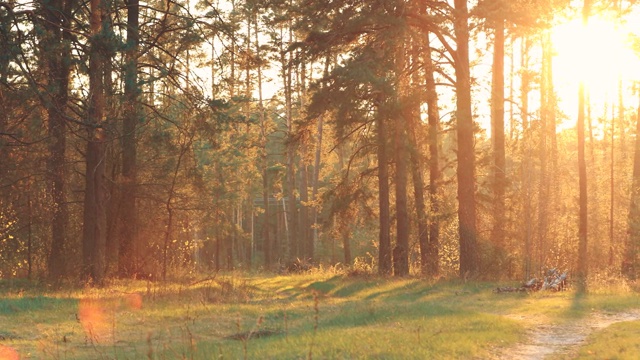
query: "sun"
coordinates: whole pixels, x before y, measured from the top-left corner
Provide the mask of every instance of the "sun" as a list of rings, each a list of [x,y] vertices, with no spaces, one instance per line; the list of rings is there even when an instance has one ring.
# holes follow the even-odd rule
[[[574,20],[557,26],[552,29],[552,38],[555,54],[553,62],[554,82],[560,99],[570,101],[577,96],[578,85],[583,81],[592,99],[606,100],[616,98],[620,82],[626,86],[640,79],[640,57],[632,50],[630,42],[631,31],[615,20],[594,17],[589,20],[587,25],[583,25],[580,19]]]

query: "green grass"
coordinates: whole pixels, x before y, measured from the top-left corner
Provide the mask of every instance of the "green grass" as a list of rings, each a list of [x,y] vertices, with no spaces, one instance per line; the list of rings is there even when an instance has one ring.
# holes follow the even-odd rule
[[[587,345],[579,349],[578,355],[580,359],[627,359],[632,360],[637,359],[640,353],[640,321],[631,321],[629,322],[623,322],[614,324],[600,331],[596,332],[589,337]]]
[[[430,282],[420,279],[351,278],[333,274],[314,274],[287,276],[262,276],[233,273],[218,276],[215,280],[198,282],[190,285],[137,282],[118,282],[105,289],[75,289],[52,291],[37,287],[9,286],[0,280],[0,355],[3,348],[15,350],[22,358],[43,359],[301,359],[449,359],[490,357],[497,348],[510,346],[524,339],[526,323],[514,319],[513,315],[542,316],[557,320],[584,316],[594,309],[614,311],[640,307],[634,293],[621,291],[605,292],[577,298],[573,292],[526,294],[493,294],[493,283]],[[634,333],[629,331],[620,336],[621,346],[628,344],[630,352],[638,349],[630,341]]]

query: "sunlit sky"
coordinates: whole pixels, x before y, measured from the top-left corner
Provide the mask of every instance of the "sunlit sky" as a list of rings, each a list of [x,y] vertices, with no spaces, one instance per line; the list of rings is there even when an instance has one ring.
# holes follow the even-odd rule
[[[574,118],[577,113],[577,94],[580,81],[584,82],[590,97],[595,116],[600,116],[604,110],[605,104],[617,103],[618,96],[619,82],[622,81],[622,88],[625,106],[636,105],[637,101],[632,91],[634,84],[640,80],[640,57],[631,48],[631,35],[640,36],[640,27],[637,21],[628,21],[626,25],[614,19],[606,19],[602,17],[594,16],[589,21],[586,27],[579,18],[557,26],[552,31],[552,39],[555,47],[554,68],[554,80],[556,91],[560,99],[561,108],[570,118]],[[640,17],[637,13],[633,18],[640,21]]]

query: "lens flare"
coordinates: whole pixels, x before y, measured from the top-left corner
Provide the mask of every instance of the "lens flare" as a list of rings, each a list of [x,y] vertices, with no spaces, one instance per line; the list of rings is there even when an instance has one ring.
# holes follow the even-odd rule
[[[78,317],[88,339],[89,339],[93,342],[102,343],[108,342],[113,333],[112,329],[113,321],[113,305],[110,305],[106,300],[84,298],[80,300]]]
[[[142,295],[138,293],[134,293],[130,294],[127,294],[124,299],[125,305],[128,309],[133,310],[138,310],[142,308],[143,298],[142,300]]]
[[[11,347],[0,345],[0,360],[18,360],[21,358],[20,357],[17,351]]]

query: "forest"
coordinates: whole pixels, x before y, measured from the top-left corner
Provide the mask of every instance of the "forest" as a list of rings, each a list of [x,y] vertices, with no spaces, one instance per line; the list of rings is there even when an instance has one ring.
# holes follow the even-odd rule
[[[243,0],[3,0],[0,7],[0,279],[22,278],[102,284],[114,278],[165,280],[229,270],[299,272],[318,267],[401,277],[527,280],[553,268],[568,272],[579,287],[602,275],[635,279],[640,271],[640,47],[640,5],[637,1],[615,0],[454,0],[377,0],[371,1]]]

